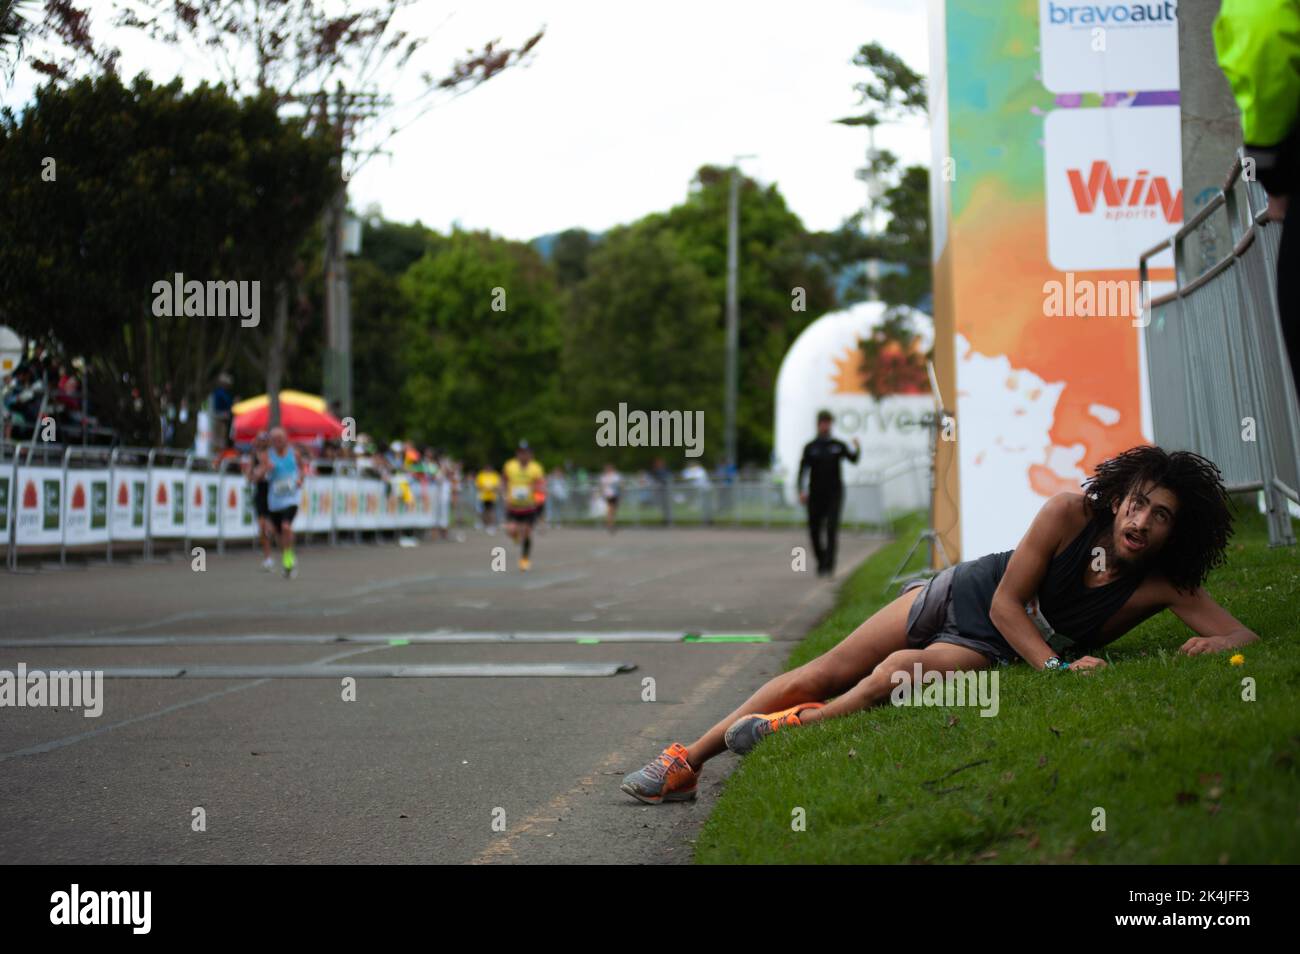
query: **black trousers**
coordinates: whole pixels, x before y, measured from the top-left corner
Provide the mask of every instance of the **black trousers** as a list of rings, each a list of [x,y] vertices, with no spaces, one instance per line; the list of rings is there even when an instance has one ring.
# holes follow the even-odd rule
[[[829,492],[810,493],[807,506],[808,522],[812,545],[819,572],[828,572],[833,571],[835,564],[838,530],[843,501],[842,489]]]
[[[1300,397],[1300,195],[1293,195],[1288,203],[1279,249],[1277,265],[1278,282],[1277,291],[1279,315],[1294,383]]]

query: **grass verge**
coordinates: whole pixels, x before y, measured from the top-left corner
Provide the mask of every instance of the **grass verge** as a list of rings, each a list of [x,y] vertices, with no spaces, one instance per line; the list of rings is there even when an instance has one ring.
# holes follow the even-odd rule
[[[1038,673],[1021,664],[999,672],[999,708],[995,717],[981,717],[979,708],[911,708],[887,706],[770,737],[732,775],[695,848],[699,863],[1300,863],[1300,561],[1294,547],[1269,550],[1263,518],[1248,511],[1240,515],[1226,565],[1212,574],[1206,588],[1262,640],[1243,649],[1244,665],[1231,665],[1229,653],[1185,658],[1176,649],[1193,633],[1169,612],[1161,613],[1105,649],[1111,667],[1087,675]],[[826,651],[890,598],[880,592],[924,523],[915,515],[900,522],[898,537],[857,569],[842,587],[836,609],[791,652],[788,669]],[[1246,678],[1255,681],[1255,701],[1244,700]]]

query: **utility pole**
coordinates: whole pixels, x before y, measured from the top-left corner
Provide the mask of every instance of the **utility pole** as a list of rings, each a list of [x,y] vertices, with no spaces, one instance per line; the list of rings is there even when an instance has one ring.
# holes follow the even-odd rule
[[[333,412],[335,405],[344,417],[352,412],[351,365],[351,332],[350,299],[346,255],[343,245],[343,233],[347,204],[347,183],[340,178],[339,186],[331,198],[325,221],[324,263],[326,352],[323,370],[325,397]]]
[[[346,167],[349,156],[357,155],[349,145],[356,126],[375,117],[392,106],[391,98],[369,91],[347,92],[340,83],[333,95],[334,107],[331,113],[328,93],[317,94],[324,109],[323,121],[330,127],[338,145],[338,186],[327,207],[324,222],[325,243],[323,253],[325,330],[326,343],[323,365],[324,395],[332,410],[336,405],[343,417],[352,413],[351,332],[350,291],[346,256],[360,250],[348,247],[345,238],[348,181]]]
[[[884,185],[879,174],[878,163],[881,153],[876,147],[875,138],[875,128],[880,122],[872,116],[872,120],[866,123],[868,131],[868,147],[866,155],[866,166],[855,173],[855,177],[866,183],[867,199],[864,206],[865,218],[865,233],[874,238],[877,234],[877,213],[879,200],[884,193]],[[866,261],[866,271],[870,296],[877,297],[880,277],[880,261],[874,257]]]
[[[725,379],[725,463],[730,470],[737,466],[737,446],[736,423],[738,376],[738,293],[739,195],[740,177],[739,162],[752,155],[739,155],[734,157],[730,173],[728,216],[727,274],[726,289],[726,356]]]

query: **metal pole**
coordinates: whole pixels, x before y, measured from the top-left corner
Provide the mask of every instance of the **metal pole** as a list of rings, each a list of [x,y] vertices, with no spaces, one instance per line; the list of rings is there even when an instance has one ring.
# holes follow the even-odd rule
[[[61,539],[60,550],[60,567],[66,567],[66,523],[69,511],[68,500],[68,477],[70,457],[72,452],[72,446],[68,446],[65,450],[63,457],[61,480],[62,487],[60,503],[61,507],[60,520]]]
[[[112,563],[112,553],[114,514],[115,501],[116,497],[115,490],[115,478],[116,464],[119,453],[119,448],[115,446],[110,452],[109,459],[109,467],[107,521],[108,536],[106,548],[106,561],[110,566]]]
[[[149,448],[146,464],[145,523],[144,560],[148,561],[152,559],[153,552],[152,523],[152,512],[154,505],[153,495],[154,491],[152,478],[154,461],[157,452],[157,448]]]
[[[725,379],[725,459],[729,470],[736,466],[736,414],[738,365],[738,245],[739,169],[733,164],[730,175],[728,214],[727,272],[726,281],[726,356]]]
[[[8,514],[7,518],[9,542],[7,556],[7,563],[10,571],[16,570],[17,559],[16,554],[17,543],[16,538],[16,517],[18,513],[17,498],[18,474],[18,466],[22,447],[21,443],[15,443],[14,448],[14,453],[9,490],[7,508]]]
[[[191,540],[188,514],[190,505],[190,488],[189,481],[192,474],[192,469],[194,454],[192,450],[186,452],[184,469],[182,509],[182,517],[184,525],[184,557],[187,561],[190,557],[190,548]]]
[[[333,464],[330,482],[330,515],[329,546],[336,546],[338,541],[337,530],[338,488],[338,481],[342,464],[342,460],[336,458]]]
[[[224,555],[224,510],[226,497],[224,491],[224,468],[229,459],[218,461],[216,473],[217,501],[216,511],[217,515],[217,529],[218,555]]]
[[[356,489],[357,509],[356,517],[354,521],[354,530],[353,539],[354,545],[361,545],[361,529],[360,529],[362,505],[361,478],[362,471],[360,466],[354,462],[353,472],[354,484]]]

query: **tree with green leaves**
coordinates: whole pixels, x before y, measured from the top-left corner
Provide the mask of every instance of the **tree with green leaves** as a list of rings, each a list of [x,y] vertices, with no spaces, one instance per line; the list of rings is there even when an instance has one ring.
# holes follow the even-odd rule
[[[868,128],[870,139],[866,166],[857,173],[873,185],[870,204],[888,216],[885,227],[877,234],[862,234],[861,229],[867,215],[862,211],[849,218],[830,243],[830,252],[842,263],[872,259],[891,265],[905,266],[906,274],[886,267],[872,288],[864,271],[858,271],[846,294],[853,300],[874,298],[892,305],[917,306],[931,288],[928,207],[928,170],[923,166],[911,166],[899,172],[897,158],[891,151],[875,148],[875,128],[928,113],[928,98],[925,77],[910,68],[902,59],[876,42],[861,46],[853,58],[853,64],[867,70],[870,76],[854,86],[866,111],[835,121],[843,125]]]
[[[448,240],[417,222],[413,224],[389,222],[376,215],[364,219],[360,255],[348,263],[352,296],[352,353],[354,398],[359,425],[366,433],[386,441],[406,437],[407,407],[403,388],[394,384],[394,368],[402,369],[408,335],[415,334],[408,322],[408,307],[400,286],[400,277],[426,254],[435,254]],[[319,290],[324,287],[320,280],[309,280],[308,287],[318,290],[316,314],[320,313]],[[312,265],[319,270],[319,259]]]
[[[182,273],[186,281],[260,281],[263,307],[273,297],[265,292],[288,271],[330,191],[332,146],[327,140],[305,134],[301,121],[280,119],[275,103],[264,96],[238,103],[221,89],[204,86],[185,92],[179,80],[160,87],[140,76],[127,88],[114,76],[79,80],[64,88],[46,84],[20,116],[0,110],[0,286],[6,322],[30,338],[52,340],[67,357],[84,356],[93,408],[131,442],[159,441],[162,393],[199,407],[217,371],[229,367],[249,343],[266,337],[269,321],[247,328],[236,318],[155,316],[155,284]]]
[[[928,98],[924,76],[914,71],[898,56],[877,43],[869,43],[861,46],[853,58],[853,65],[867,69],[871,76],[853,86],[860,96],[859,105],[869,106],[867,112],[835,121],[847,125],[874,126],[910,115],[925,114],[928,110]]]
[[[610,231],[589,254],[586,277],[574,288],[570,312],[564,326],[563,394],[565,407],[563,439],[577,464],[595,468],[613,459],[622,467],[646,467],[657,456],[669,457],[662,448],[606,448],[595,445],[596,415],[603,410],[617,413],[620,402],[631,410],[705,412],[705,455],[720,454],[723,353],[720,298],[708,274],[692,257],[681,236],[653,218]]]
[[[584,229],[569,229],[557,235],[553,244],[550,257],[555,269],[557,280],[562,288],[570,288],[586,277],[588,259],[598,239]]]
[[[400,390],[405,403],[405,433],[417,441],[453,448],[473,461],[489,458],[498,464],[521,437],[529,440],[547,464],[548,448],[555,446],[555,422],[560,407],[561,300],[551,270],[531,246],[482,233],[457,231],[409,268],[398,283],[406,303],[405,328],[391,346],[402,372],[386,376],[390,387]]]
[[[829,270],[820,253],[823,246],[788,207],[776,184],[762,185],[742,175],[739,202],[739,398],[737,410],[737,460],[767,464],[773,443],[775,385],[782,359],[795,338],[811,321],[838,305]],[[673,233],[683,253],[707,275],[713,302],[725,301],[729,169],[705,165],[697,173],[687,200],[665,213],[645,219]],[[720,312],[716,332],[720,342],[726,328]],[[716,387],[722,389],[722,363],[718,363]]]
[[[930,356],[921,352],[905,309],[923,306],[932,290],[928,168],[916,164],[899,171],[897,156],[874,145],[877,126],[925,114],[929,108],[925,79],[895,54],[875,42],[860,47],[852,62],[868,71],[868,78],[854,85],[865,111],[836,121],[844,125],[867,128],[869,136],[867,164],[857,175],[869,183],[869,212],[861,211],[847,219],[841,229],[823,238],[825,255],[852,278],[841,291],[847,301],[878,300],[888,305],[884,321],[859,343],[863,377],[869,392],[878,398],[891,393],[923,393],[928,390],[925,360]],[[883,229],[865,235],[861,228],[877,209],[888,217]],[[852,263],[871,260],[880,266],[874,282],[866,268],[852,268]]]
[[[411,71],[428,39],[401,28],[422,0],[380,0],[343,6],[324,0],[196,0],[185,4],[167,0],[121,0],[114,25],[135,29],[152,38],[205,56],[237,94],[250,89],[272,96],[291,114],[304,110],[311,123],[334,140],[336,152],[335,188],[322,212],[324,304],[330,352],[324,360],[325,391],[351,412],[351,374],[334,334],[338,315],[347,311],[351,298],[341,237],[347,210],[347,183],[391,138],[437,105],[464,94],[529,59],[544,33],[541,29],[513,48],[492,40],[454,60],[448,69],[418,69],[419,92],[401,102],[380,91]],[[272,396],[272,420],[278,415],[275,397],[284,368],[284,353],[274,346],[266,357],[267,390]],[[287,280],[278,286],[276,343],[286,339],[282,320],[291,290]]]

